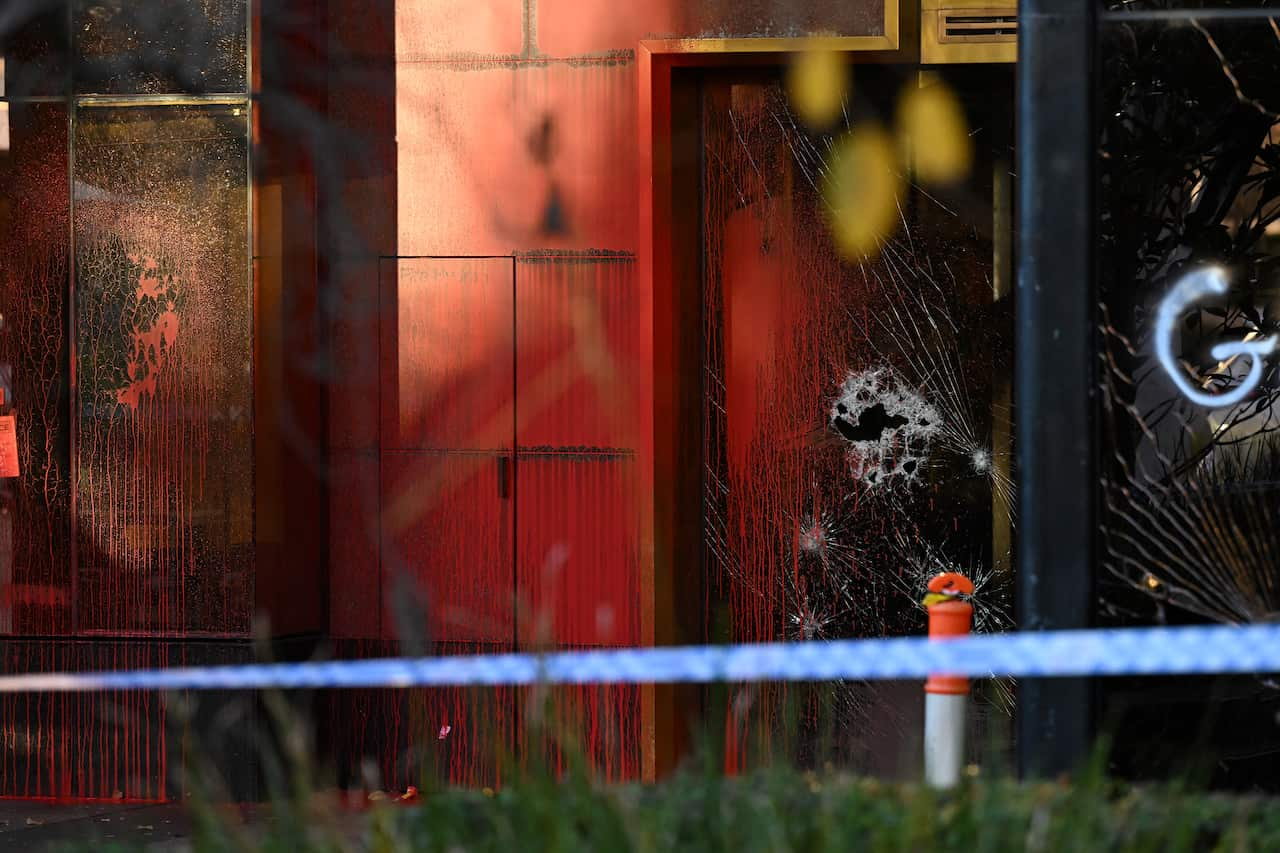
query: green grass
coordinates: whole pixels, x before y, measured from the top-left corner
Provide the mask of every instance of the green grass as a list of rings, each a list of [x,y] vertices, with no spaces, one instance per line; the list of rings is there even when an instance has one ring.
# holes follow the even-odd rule
[[[594,786],[578,775],[561,781],[529,777],[495,793],[445,790],[426,795],[415,805],[382,805],[360,816],[346,816],[344,830],[333,815],[287,816],[231,836],[217,819],[203,825],[197,850],[324,851],[516,851],[720,851],[738,853],[753,851],[962,851],[1225,851],[1280,849],[1280,812],[1274,799],[1191,793],[1172,787],[1130,787],[1092,778],[1069,784],[1021,784],[1010,781],[972,781],[948,794],[915,785],[891,785],[855,777],[772,770],[734,779],[688,773],[658,785]]]
[[[705,738],[684,771],[657,784],[598,784],[580,770],[557,777],[527,754],[521,762],[502,752],[505,784],[497,792],[423,787],[414,803],[378,802],[362,813],[339,809],[334,796],[314,789],[315,772],[306,727],[277,695],[267,694],[267,707],[284,736],[261,745],[271,802],[246,823],[235,809],[222,808],[218,782],[197,767],[189,781],[187,806],[195,825],[194,849],[214,853],[249,851],[268,853],[433,851],[437,852],[602,851],[740,853],[774,851],[865,851],[869,853],[1025,851],[1229,851],[1280,850],[1280,799],[1204,792],[1183,784],[1133,786],[1104,778],[1101,746],[1091,767],[1069,781],[1027,784],[993,774],[972,777],[954,791],[940,792],[918,784],[887,783],[832,769],[818,773],[793,769],[785,758],[763,759],[767,768],[729,779],[719,772],[714,738]],[[587,766],[572,738],[562,731],[557,739],[573,768]],[[85,844],[77,848],[102,853],[104,844]]]

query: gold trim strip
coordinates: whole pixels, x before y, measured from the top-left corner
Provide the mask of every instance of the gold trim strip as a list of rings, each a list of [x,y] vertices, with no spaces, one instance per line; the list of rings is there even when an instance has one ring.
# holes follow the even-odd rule
[[[252,98],[248,93],[236,94],[219,94],[202,95],[176,95],[172,94],[152,95],[78,95],[71,99],[77,107],[110,107],[155,106],[210,105],[246,106]]]
[[[704,54],[727,53],[785,53],[812,50],[852,51],[891,50],[897,49],[896,38],[877,36],[829,37],[825,37],[703,39],[697,38],[645,41],[645,45],[652,53],[681,53]]]
[[[899,6],[902,0],[884,0],[884,15],[881,35],[847,36],[816,35],[807,37],[709,38],[647,39],[641,41],[641,46],[653,54],[712,54],[791,53],[810,50],[853,51],[859,52],[878,51],[895,51],[901,48],[899,18]]]

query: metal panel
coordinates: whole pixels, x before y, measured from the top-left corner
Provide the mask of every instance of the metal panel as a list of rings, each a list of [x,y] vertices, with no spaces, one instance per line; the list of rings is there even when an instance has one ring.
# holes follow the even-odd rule
[[[1019,626],[1026,631],[1087,627],[1091,616],[1095,489],[1092,412],[1094,363],[1091,169],[1093,153],[1091,117],[1093,6],[1076,0],[1024,0],[1021,9],[1018,118],[1019,174],[1016,398],[1020,528],[1017,545]],[[1081,679],[1029,681],[1021,685],[1018,704],[1020,772],[1029,775],[1053,774],[1072,769],[1087,753],[1091,731],[1091,687]]]
[[[499,258],[417,258],[385,260],[382,272],[381,397],[382,435],[380,501],[382,602],[381,634],[414,645],[427,641],[510,643],[514,638],[514,574],[515,474],[512,456],[516,425],[513,259]]]
[[[381,480],[381,555],[384,595],[382,626],[384,636],[399,638],[409,651],[427,642],[510,642],[514,634],[513,560],[512,556],[513,510],[509,487],[502,482],[506,456],[455,451],[383,453]]]
[[[512,447],[514,371],[513,360],[514,313],[512,260],[508,258],[419,258],[383,262],[384,327],[381,334],[382,440],[383,450],[500,450]]]
[[[637,513],[633,456],[626,454],[606,457],[551,452],[535,455],[519,455],[519,573],[521,641],[527,645],[635,645],[639,643],[639,614]]]
[[[1013,63],[1017,57],[1018,6],[1014,0],[922,0],[920,23],[921,62],[927,64],[980,63]]]
[[[635,415],[642,364],[639,357],[639,331],[634,320],[641,300],[636,285],[634,260],[628,255],[590,256],[574,255],[523,260],[517,264],[516,335],[519,404],[518,443],[522,450],[555,447],[587,452],[621,448],[634,449],[639,439]]]

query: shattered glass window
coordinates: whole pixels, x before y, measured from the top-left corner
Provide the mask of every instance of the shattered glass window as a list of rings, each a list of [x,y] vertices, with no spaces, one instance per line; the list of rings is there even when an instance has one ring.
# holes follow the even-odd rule
[[[1280,495],[1280,361],[1275,350],[1280,327],[1280,30],[1274,17],[1244,9],[1265,4],[1214,3],[1232,14],[1170,13],[1162,3],[1106,3],[1099,32],[1097,193],[1100,480],[1102,485],[1099,621],[1106,625],[1266,622],[1280,613],[1280,537],[1274,519]],[[1192,681],[1107,684],[1113,708],[1137,705],[1115,740],[1133,743],[1124,773],[1159,767],[1192,731],[1203,740],[1221,739],[1216,774],[1231,773],[1236,782],[1267,778],[1277,748],[1274,720],[1280,693],[1256,680],[1219,680],[1212,688]],[[1213,731],[1194,704],[1208,695],[1231,731]],[[1163,697],[1155,709],[1145,697],[1157,692]]]
[[[728,625],[727,638],[740,642],[921,634],[926,624],[921,603],[929,578],[945,570],[960,570],[974,580],[977,631],[1010,629],[1012,303],[1007,254],[1011,145],[1006,98],[1010,77],[957,74],[951,89],[967,110],[975,152],[967,177],[927,187],[900,156],[892,137],[897,99],[913,99],[922,83],[915,75],[859,67],[857,95],[847,98],[834,129],[814,133],[796,118],[782,83],[710,79],[702,92],[703,178],[704,516],[708,625]],[[902,702],[890,703],[882,687],[838,684],[843,751],[869,750],[904,724]],[[851,169],[859,205],[883,192],[884,209],[859,208],[854,214],[875,223],[840,219],[832,185]],[[770,684],[749,699],[761,721],[776,719],[789,688]],[[985,696],[986,706],[1008,710],[1010,685],[996,681]],[[755,734],[768,741],[769,723]],[[860,243],[864,228],[876,239]]]
[[[1280,257],[1280,77],[1280,35],[1272,18],[1253,21],[1117,22],[1102,31],[1102,78],[1099,247],[1106,453],[1108,608],[1118,620],[1127,614],[1180,620],[1190,614],[1225,622],[1260,621],[1280,611],[1280,587],[1274,580],[1274,555],[1280,552],[1274,525],[1264,523],[1280,486],[1280,446],[1275,439],[1280,379],[1273,354],[1262,348],[1280,329]],[[1253,343],[1260,351],[1224,353],[1218,347]]]
[[[187,0],[183,2],[149,3],[132,0],[75,0],[73,5],[75,44],[75,88],[78,93],[130,94],[143,93],[228,93],[248,91],[247,64],[248,0]]]

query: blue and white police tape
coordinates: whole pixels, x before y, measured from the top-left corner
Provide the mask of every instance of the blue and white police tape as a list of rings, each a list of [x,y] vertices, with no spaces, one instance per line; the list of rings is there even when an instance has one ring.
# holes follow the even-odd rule
[[[935,640],[919,637],[693,647],[667,647],[418,658],[400,658],[71,673],[38,673],[0,676],[0,692],[76,692],[114,690],[195,690],[482,686],[546,684],[717,682],[922,679],[935,672],[976,677],[998,676],[1031,677],[1253,673],[1280,671],[1280,625],[1220,626],[1008,633]]]

